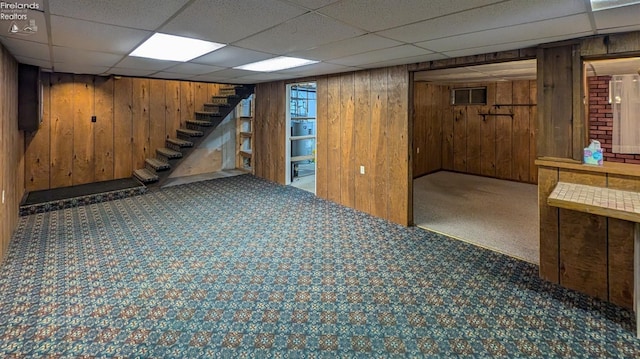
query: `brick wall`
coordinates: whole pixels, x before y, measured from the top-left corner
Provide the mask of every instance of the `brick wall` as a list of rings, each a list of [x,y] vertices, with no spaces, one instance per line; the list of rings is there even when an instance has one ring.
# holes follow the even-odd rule
[[[600,141],[603,149],[605,161],[640,164],[640,155],[628,154],[618,154],[612,153],[612,137],[613,113],[611,105],[608,101],[609,91],[609,82],[612,76],[595,76],[588,77],[589,97],[589,138]]]

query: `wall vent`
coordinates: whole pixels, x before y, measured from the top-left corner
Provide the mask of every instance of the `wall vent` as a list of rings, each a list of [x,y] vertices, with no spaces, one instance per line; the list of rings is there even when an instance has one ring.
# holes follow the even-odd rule
[[[451,100],[453,105],[486,105],[487,103],[486,87],[475,87],[473,88],[458,88],[452,89],[451,96]]]

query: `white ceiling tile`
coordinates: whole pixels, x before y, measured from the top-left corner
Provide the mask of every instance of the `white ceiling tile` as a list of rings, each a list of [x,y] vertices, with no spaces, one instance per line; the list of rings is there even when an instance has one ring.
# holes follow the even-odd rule
[[[443,53],[448,57],[458,57],[482,54],[519,49],[536,46],[542,43],[548,43],[574,38],[586,36],[590,35],[590,32],[585,32],[576,34],[553,37],[510,43],[475,47],[452,51],[447,51]]]
[[[603,34],[620,33],[636,31],[640,31],[640,24],[636,24],[636,25],[620,27],[605,29],[601,29],[597,32],[600,34]]]
[[[492,74],[498,72],[508,69],[509,71],[526,72],[528,73],[536,69],[536,59],[530,59],[530,60],[510,61],[508,67],[504,67],[504,63],[492,63],[466,67],[467,68],[475,71]]]
[[[492,64],[434,70],[414,72],[414,80],[419,81],[442,82],[452,83],[457,82],[491,82],[504,80],[527,79],[536,79],[536,59],[531,60],[515,61]]]
[[[255,82],[273,81],[277,80],[281,80],[287,78],[287,76],[282,74],[272,73],[254,73],[248,76],[238,77],[238,79]]]
[[[543,39],[549,37],[565,36],[572,37],[578,33],[584,33],[591,30],[589,19],[586,14],[580,14],[557,19],[548,20],[496,29],[481,31],[423,42],[417,43],[415,45],[437,52],[444,52],[501,44],[513,44],[537,39]]]
[[[183,73],[177,73],[161,71],[151,74],[150,77],[164,79],[185,79],[190,78],[191,75],[187,75]]]
[[[272,53],[282,54],[309,49],[321,45],[337,41],[364,34],[364,32],[355,28],[343,24],[327,17],[312,13],[291,20],[258,34],[238,42],[236,45],[250,49]]]
[[[43,12],[31,10],[26,11],[27,20],[15,20],[17,21],[4,20],[0,21],[0,37],[5,37],[9,38],[22,39],[29,41],[47,44],[48,42],[48,37],[45,16]],[[19,30],[18,33],[13,34],[8,31],[10,26],[15,23]]]
[[[392,1],[386,0],[353,0],[349,1],[341,1],[321,9],[319,12],[335,18],[352,25],[368,31],[377,31],[423,20],[437,17],[497,2],[500,0],[477,0],[473,1],[465,0],[396,0]]]
[[[607,10],[597,11],[593,13],[597,29],[615,29],[628,26],[640,26],[640,4],[637,5],[627,6],[610,9]]]
[[[298,67],[280,71],[276,73],[282,74],[299,76],[314,75],[334,73],[359,70],[358,68],[347,66],[340,65],[321,62],[319,63],[303,66]]]
[[[315,10],[336,2],[341,0],[288,0],[288,1],[309,9]]]
[[[192,60],[189,62],[213,65],[227,67],[234,67],[250,63],[275,57],[274,55],[256,51],[241,48],[233,46],[227,46]]]
[[[90,64],[94,66],[105,66],[110,67],[115,65],[122,59],[123,55],[106,53],[94,51],[90,51],[79,49],[54,46],[53,51],[54,62],[57,64],[62,63],[69,65],[75,64],[80,65]]]
[[[252,71],[236,69],[235,69],[229,68],[231,69],[220,70],[222,71],[217,71],[206,75],[210,75],[225,78],[231,78],[247,76],[256,72]]]
[[[232,78],[234,78],[234,76],[215,75],[218,73],[215,73],[211,74],[199,75],[191,77],[190,80],[194,81],[215,82],[224,82]]]
[[[537,0],[512,0],[484,7],[409,25],[386,31],[380,31],[381,35],[401,41],[413,43],[422,41],[447,37],[454,35],[470,33],[489,29],[493,29],[566,16],[586,12],[586,6],[584,0],[567,0],[559,1]]]
[[[187,0],[120,0],[98,1],[74,0],[49,0],[49,7],[51,14],[107,24],[122,26],[140,29],[154,30],[160,26],[185,4],[189,1]]]
[[[456,67],[452,68],[420,71],[414,72],[414,79],[417,80],[424,81],[436,76],[449,75],[449,74],[458,76],[471,75],[471,70],[467,67]]]
[[[74,47],[87,50],[99,51],[112,53],[127,54],[133,50],[136,46],[151,35],[151,32],[101,24],[92,22],[51,15],[51,20],[53,45],[68,47]]]
[[[15,56],[16,60],[20,63],[21,63],[29,65],[37,66],[43,69],[51,70],[52,66],[52,64],[48,61],[44,61],[44,60],[27,57],[21,56]]]
[[[604,60],[598,60],[590,61],[585,63],[585,68],[589,70],[593,75],[611,75],[634,74],[640,71],[640,57],[633,57],[631,58],[610,59]]]
[[[213,2],[206,0],[196,0],[193,4],[161,28],[162,32],[179,35],[188,36],[221,43],[231,43],[276,25],[284,21],[303,14],[307,11],[300,7],[275,0],[245,1],[229,0],[217,0]]]
[[[199,75],[213,72],[218,71],[225,69],[224,67],[215,66],[198,64],[190,63],[182,63],[165,69],[165,71],[175,73],[181,73],[187,75]]]
[[[54,63],[54,71],[59,72],[79,74],[101,74],[106,73],[110,68],[106,66],[98,66],[86,65],[75,63]]]
[[[588,20],[589,3],[585,0],[396,0],[215,0],[176,0],[169,3],[165,0],[115,0],[103,1],[69,0],[35,0],[43,10],[45,4],[52,15],[41,10],[27,12],[37,27],[35,33],[18,35],[0,31],[0,41],[19,61],[49,69],[53,60],[57,71],[80,72],[103,72],[106,66],[118,65],[108,71],[127,76],[152,76],[160,78],[192,79],[194,75],[205,81],[247,83],[310,76],[369,68],[428,61],[445,58],[509,50],[588,35],[640,31],[640,5],[627,6],[593,13],[594,24]],[[166,20],[165,32],[233,44],[186,63],[168,62],[139,58],[123,58]],[[278,56],[287,55],[323,61],[319,63],[274,73],[260,73],[231,69],[237,66]],[[496,72],[503,78],[519,78],[523,74],[513,68]],[[49,15],[51,31],[48,35],[45,17]],[[474,70],[476,79],[486,75]],[[54,51],[54,59],[49,59],[50,51]],[[25,21],[18,26],[28,25],[30,21]]]
[[[232,78],[234,79],[214,80],[210,81],[213,82],[221,83],[225,82],[233,84],[254,84],[258,83],[257,81],[247,80],[249,79],[236,78]],[[205,80],[200,80],[203,81]]]
[[[309,50],[294,52],[288,55],[310,59],[323,61],[357,54],[365,52],[387,48],[402,45],[402,43],[394,40],[388,39],[372,34],[368,34],[351,38],[319,46]]]
[[[438,60],[446,58],[443,54],[435,53],[431,53],[431,54],[400,58],[394,59],[363,65],[360,67],[367,68],[374,68],[390,66],[409,64]]]
[[[128,56],[116,65],[117,67],[133,69],[142,69],[153,70],[153,72],[166,69],[179,64],[179,62],[171,61],[158,60],[146,58],[138,57]]]
[[[156,72],[155,70],[136,69],[117,67],[115,67],[108,70],[108,74],[127,76],[135,76],[146,77]]]
[[[358,55],[349,56],[337,59],[331,60],[330,63],[348,66],[358,66],[386,61],[399,58],[426,55],[432,52],[410,45],[403,45],[395,47],[358,54]]]
[[[50,56],[49,49],[48,45],[36,42],[27,41],[28,37],[18,38],[0,37],[0,42],[15,56],[21,56],[28,57],[45,61],[49,61]]]

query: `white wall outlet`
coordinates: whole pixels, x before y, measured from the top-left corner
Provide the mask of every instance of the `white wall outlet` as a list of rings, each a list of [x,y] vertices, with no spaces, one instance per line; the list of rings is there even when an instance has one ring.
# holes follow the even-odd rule
[[[420,153],[420,149],[418,146],[417,149],[416,148],[418,155]]]
[[[360,166],[360,174],[364,175],[365,173],[365,166]]]

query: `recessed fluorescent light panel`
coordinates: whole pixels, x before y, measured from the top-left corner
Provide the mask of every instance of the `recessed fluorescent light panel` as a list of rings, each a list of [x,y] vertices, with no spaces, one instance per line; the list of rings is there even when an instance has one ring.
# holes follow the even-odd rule
[[[237,69],[253,71],[264,72],[270,72],[302,66],[312,64],[320,62],[306,59],[290,57],[278,57],[270,59],[261,61],[240,66],[233,68]]]
[[[226,45],[217,43],[184,37],[160,33],[156,33],[132,52],[129,56],[141,57],[162,60],[186,62],[192,59],[196,58],[225,46]]]
[[[592,9],[594,11],[604,10],[614,8],[636,4],[640,4],[640,0],[590,0]]]

